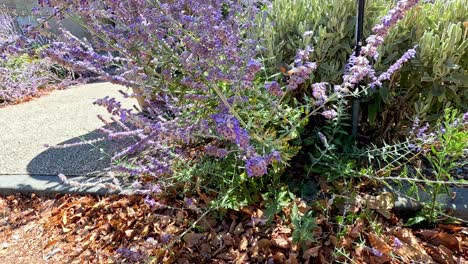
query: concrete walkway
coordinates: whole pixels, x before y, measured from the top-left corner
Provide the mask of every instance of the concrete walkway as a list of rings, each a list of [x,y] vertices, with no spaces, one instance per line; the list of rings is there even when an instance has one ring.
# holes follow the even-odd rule
[[[33,179],[37,182],[41,180],[49,181],[53,178],[47,176],[55,176],[61,173],[68,175],[93,175],[102,174],[109,165],[109,155],[119,150],[119,144],[101,143],[95,146],[84,146],[61,149],[47,149],[44,144],[54,145],[72,143],[104,136],[97,129],[104,125],[95,115],[100,114],[106,117],[110,116],[104,108],[91,104],[97,99],[109,96],[117,98],[126,107],[130,109],[137,100],[126,99],[117,91],[120,89],[127,92],[127,88],[107,83],[94,83],[69,88],[65,90],[55,91],[50,94],[26,103],[0,108],[0,186],[8,180],[10,188],[14,179],[18,179],[18,184],[27,185],[28,178]]]

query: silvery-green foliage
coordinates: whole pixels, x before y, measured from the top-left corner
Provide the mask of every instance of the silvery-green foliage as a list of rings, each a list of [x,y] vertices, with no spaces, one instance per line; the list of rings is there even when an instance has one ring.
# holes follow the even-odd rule
[[[271,2],[271,8],[267,16],[261,18],[258,29],[266,65],[273,73],[280,63],[291,63],[298,49],[302,49],[309,45],[315,49],[310,60],[318,62],[318,68],[314,75],[314,81],[331,82],[340,82],[343,69],[355,45],[356,1],[348,0],[328,0],[324,1],[316,0],[280,0]],[[385,1],[381,0],[366,1],[366,13],[364,27],[364,36],[371,35],[371,29],[386,11],[389,7],[384,5]]]
[[[414,112],[421,117],[436,118],[431,116],[450,106],[464,110],[468,109],[468,81],[467,77],[468,57],[467,22],[468,7],[465,0],[456,0],[444,1],[438,0],[433,3],[426,3],[411,11],[407,15],[388,36],[386,42],[381,49],[382,56],[375,64],[377,69],[383,69],[390,63],[398,58],[408,48],[418,44],[418,51],[414,60],[400,71],[400,76],[398,77],[381,91],[382,98],[391,105],[392,99],[398,96],[403,97],[408,106],[414,106]]]
[[[421,117],[426,117],[450,106],[466,110],[468,106],[467,71],[468,58],[467,51],[467,19],[468,7],[465,0],[437,0],[432,3],[422,2],[391,30],[379,50],[380,55],[373,63],[378,73],[385,71],[407,51],[417,45],[416,56],[412,63],[405,66],[392,79],[377,90],[377,95],[368,105],[368,120],[372,126],[394,124],[399,128],[402,124],[397,120],[387,120],[391,115],[391,106],[400,105],[397,109],[406,109],[402,115],[410,116],[416,113]],[[356,1],[350,0],[310,0],[279,0],[271,2],[271,12],[260,19],[258,28],[266,66],[273,74],[280,63],[292,63],[296,50],[309,45],[315,48],[311,60],[317,62],[318,68],[311,80],[315,82],[338,82],[341,78],[341,73],[354,47],[355,39]],[[364,28],[364,39],[371,34],[371,28],[385,12],[394,6],[395,1],[372,0],[366,2]]]

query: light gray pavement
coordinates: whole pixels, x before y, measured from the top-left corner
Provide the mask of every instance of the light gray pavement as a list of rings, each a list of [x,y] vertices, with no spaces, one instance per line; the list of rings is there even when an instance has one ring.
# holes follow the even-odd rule
[[[29,102],[0,108],[0,185],[7,180],[7,175],[16,176],[25,180],[29,177],[38,180],[47,179],[42,177],[62,173],[66,175],[81,175],[96,174],[105,170],[109,165],[109,158],[105,153],[111,154],[119,149],[119,143],[101,143],[95,146],[84,146],[61,149],[47,149],[44,144],[54,145],[78,142],[83,139],[88,140],[104,136],[97,129],[105,125],[95,116],[99,114],[110,117],[105,108],[92,104],[95,100],[107,96],[115,97],[127,108],[131,108],[137,101],[133,99],[126,99],[117,91],[120,89],[127,92],[127,88],[107,83],[94,83],[74,87],[64,90],[55,91],[50,94]]]

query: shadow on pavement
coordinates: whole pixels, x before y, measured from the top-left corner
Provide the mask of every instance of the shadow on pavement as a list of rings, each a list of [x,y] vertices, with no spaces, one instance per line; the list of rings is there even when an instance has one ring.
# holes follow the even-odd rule
[[[41,153],[29,162],[27,169],[28,173],[33,177],[39,177],[42,175],[57,175],[61,173],[67,176],[98,176],[104,174],[110,166],[110,157],[123,149],[127,145],[120,141],[111,142],[106,140],[90,145],[88,144],[63,148],[50,148]],[[64,141],[57,145],[63,145],[98,139],[107,136],[98,130],[95,130],[87,134]]]

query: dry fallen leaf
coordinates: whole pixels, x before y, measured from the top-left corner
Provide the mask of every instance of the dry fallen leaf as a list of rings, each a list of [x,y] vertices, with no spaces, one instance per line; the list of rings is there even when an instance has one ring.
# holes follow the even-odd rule
[[[244,230],[242,222],[240,222],[235,228],[233,231],[233,234],[237,236],[239,236],[243,231],[244,233]]]
[[[44,249],[45,249],[55,244],[59,241],[61,240],[59,239],[55,239],[53,240],[52,240],[48,242],[47,243],[43,248]]]
[[[364,220],[361,218],[359,218],[355,223],[354,227],[353,227],[349,233],[349,236],[354,239],[358,238],[362,231],[364,227]]]
[[[468,229],[467,227],[460,226],[456,225],[448,224],[438,224],[437,226],[442,229],[446,231],[448,231],[454,233],[458,233]]]
[[[291,234],[292,231],[291,228],[282,226],[279,228],[278,227],[278,232],[282,234]]]
[[[422,242],[414,236],[411,230],[407,228],[400,228],[392,231],[392,234],[398,238],[401,242],[401,246],[396,250],[396,254],[406,263],[413,261],[418,261],[424,263],[433,263],[434,261],[428,254],[424,247],[421,246]]]
[[[286,261],[286,257],[283,252],[278,251],[278,253],[277,251],[273,257],[274,263],[284,263]]]
[[[223,236],[222,235],[222,240],[225,246],[233,246],[235,244],[235,240],[231,234],[229,233],[228,233]]]
[[[247,238],[244,236],[243,235],[239,244],[239,249],[240,251],[244,251],[247,250],[248,242]]]
[[[379,251],[383,254],[385,255],[389,255],[391,253],[392,249],[392,247],[387,244],[382,238],[372,233],[369,233],[368,236],[369,241],[371,246],[375,249]]]
[[[238,258],[239,254],[238,252],[232,249],[231,248],[228,252],[224,252],[217,255],[216,254],[216,258],[218,258],[229,261],[232,261]]]
[[[211,247],[209,244],[205,243],[200,246],[200,253],[201,251],[202,255],[209,256],[211,253],[212,252]]]
[[[428,245],[426,248],[426,250],[433,259],[438,263],[455,264],[455,262],[453,259],[453,255],[450,253],[446,252],[440,248],[434,246]]]
[[[288,249],[290,246],[288,240],[283,236],[276,235],[278,236],[273,236],[271,241],[273,246],[284,249]]]
[[[270,248],[271,242],[269,239],[264,238],[262,239],[257,242],[257,246],[261,249],[266,249]]]
[[[129,238],[133,237],[135,234],[135,230],[131,229],[127,229],[129,230],[125,230],[125,235]]]
[[[183,237],[183,241],[188,244],[186,245],[189,247],[191,247],[197,244],[204,236],[204,234],[196,233],[188,233]]]
[[[436,246],[443,245],[452,250],[456,252],[462,251],[461,250],[461,241],[457,236],[443,232],[438,231],[434,230],[423,230],[418,232],[426,241]]]
[[[302,258],[306,260],[307,260],[312,257],[314,257],[314,258],[318,256],[319,251],[321,247],[322,246],[317,246],[312,248],[305,250],[307,251],[304,251]]]
[[[298,264],[297,255],[294,253],[289,253],[289,258],[284,262],[287,264]]]
[[[244,253],[241,253],[237,259],[235,261],[236,264],[241,264],[248,263],[248,257],[249,259],[247,252],[242,252]]]

